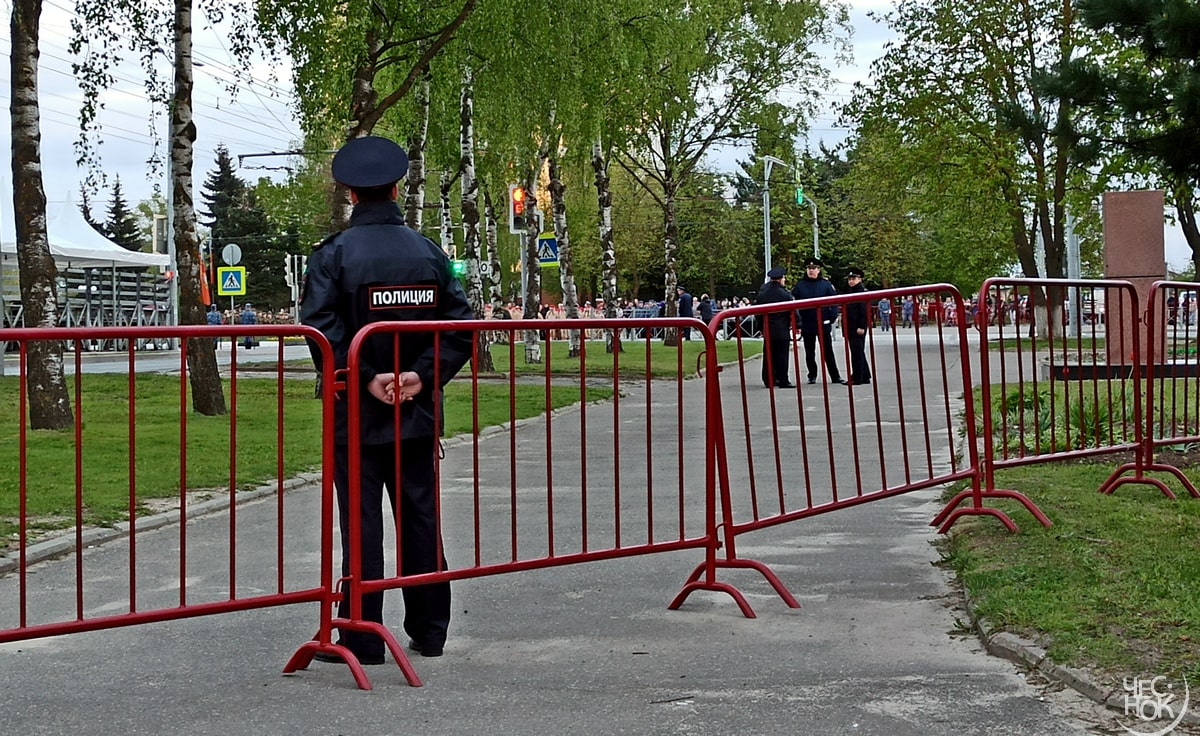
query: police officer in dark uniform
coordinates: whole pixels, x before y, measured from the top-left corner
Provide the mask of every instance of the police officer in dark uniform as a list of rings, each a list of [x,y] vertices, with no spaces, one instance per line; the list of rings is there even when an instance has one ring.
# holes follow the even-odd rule
[[[832,322],[838,318],[838,306],[830,305],[819,310],[812,308],[798,310],[799,325],[805,352],[808,384],[815,384],[818,374],[818,368],[816,360],[816,344],[819,338],[824,365],[832,381],[839,384],[847,383],[840,376],[832,343]],[[815,256],[805,262],[806,273],[793,288],[791,294],[796,300],[836,296],[836,290],[828,280],[821,277],[822,262]]]
[[[364,137],[347,142],[332,159],[333,179],[349,188],[353,209],[348,229],[321,242],[309,257],[300,320],[324,333],[332,347],[337,369],[346,368],[350,342],[363,326],[378,321],[472,320],[473,312],[443,250],[406,225],[397,201],[398,181],[407,174],[408,160],[403,148],[384,138]],[[471,332],[418,333],[376,336],[360,350],[361,459],[360,504],[362,576],[367,581],[384,577],[382,492],[386,489],[393,513],[400,519],[401,575],[413,575],[447,568],[440,555],[440,522],[437,513],[435,416],[440,417],[442,407],[434,403],[434,389],[445,385],[471,359]],[[402,588],[405,607],[404,628],[410,639],[409,647],[424,656],[441,656],[446,638],[451,604],[448,582]],[[344,576],[349,574],[350,545],[347,404],[343,395],[336,402],[334,479],[338,497]],[[344,630],[340,642],[364,665],[384,662],[384,641],[375,633]],[[362,619],[383,624],[383,592],[363,595]],[[338,617],[350,616],[349,596],[342,596]],[[395,404],[400,404],[400,438],[395,437]],[[321,367],[321,352],[310,346],[318,371]],[[323,651],[315,657],[325,661],[341,661]],[[399,362],[393,362],[398,345]]]
[[[780,388],[795,388],[789,379],[789,356],[791,341],[793,312],[789,311],[769,313],[764,322],[764,358],[762,362],[762,378],[764,386],[769,387],[773,385]],[[792,301],[792,297],[782,282],[787,274],[783,268],[776,267],[767,272],[768,280],[760,289],[756,299],[756,304],[769,304]]]
[[[868,361],[865,354],[866,336],[869,330],[869,307],[867,302],[860,301],[847,304],[845,310],[845,327],[850,355],[850,385],[865,385],[870,383],[871,373]],[[848,290],[850,294],[864,293],[866,289],[863,283],[864,272],[855,266],[847,271]]]

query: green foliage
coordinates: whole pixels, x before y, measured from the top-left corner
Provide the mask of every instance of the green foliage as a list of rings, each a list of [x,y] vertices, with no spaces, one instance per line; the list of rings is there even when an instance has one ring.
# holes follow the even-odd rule
[[[1109,446],[1131,442],[1135,436],[1133,421],[1133,402],[1139,400],[1125,381],[1080,381],[1046,385],[1013,387],[992,397],[993,434],[997,455],[1004,458],[1044,454]]]
[[[867,167],[854,191],[861,195],[874,190],[896,201],[890,208],[868,198],[861,210],[877,223],[881,213],[915,231],[909,242],[925,254],[926,275],[949,273],[956,285],[970,288],[981,276],[1000,275],[1005,264],[1018,264],[1026,275],[1036,275],[1035,245],[1039,239],[1045,244],[1047,274],[1061,277],[1064,266],[1066,205],[1081,217],[1090,216],[1090,199],[1108,183],[1080,166],[1078,153],[1062,126],[1073,114],[1070,105],[1055,105],[1035,84],[1041,71],[1074,54],[1079,41],[1069,8],[1049,0],[1018,4],[990,0],[972,5],[939,0],[931,3],[903,2],[883,18],[899,38],[874,65],[871,85],[858,91],[844,113],[859,126],[860,147],[866,155],[855,164]]]
[[[110,203],[104,229],[109,238],[123,247],[132,251],[140,251],[145,243],[136,218],[126,202],[121,188],[120,177],[116,176],[111,191]]]
[[[210,245],[212,254],[219,254],[227,244],[238,244],[243,254],[242,264],[247,268],[247,293],[244,299],[253,303],[259,308],[280,309],[291,305],[290,290],[284,282],[284,256],[288,252],[280,241],[277,228],[272,225],[265,212],[257,203],[257,193],[235,174],[228,149],[223,144],[217,148],[216,168],[210,172],[203,185],[201,197],[205,210],[200,213],[209,219],[202,223],[210,228]]]

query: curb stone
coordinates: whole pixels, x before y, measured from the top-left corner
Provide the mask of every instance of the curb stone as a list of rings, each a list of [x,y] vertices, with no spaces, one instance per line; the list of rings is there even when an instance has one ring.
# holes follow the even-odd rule
[[[990,623],[976,612],[974,603],[965,587],[961,585],[964,604],[973,627],[985,648],[991,654],[1035,670],[1050,680],[1067,686],[1096,703],[1104,705],[1107,709],[1121,713],[1125,713],[1125,699],[1123,687],[1113,688],[1100,683],[1087,671],[1055,663],[1047,655],[1045,649],[1028,640],[1006,631],[996,631]],[[1200,709],[1190,709],[1184,715],[1181,722],[1190,725],[1200,725]]]

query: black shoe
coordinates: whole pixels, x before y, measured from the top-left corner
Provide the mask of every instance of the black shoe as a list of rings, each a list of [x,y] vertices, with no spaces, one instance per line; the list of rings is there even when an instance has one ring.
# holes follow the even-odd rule
[[[384,654],[380,653],[376,655],[363,655],[355,653],[355,657],[361,665],[381,665],[385,663],[385,658]],[[318,651],[313,656],[313,660],[330,663],[344,663],[345,660],[337,654],[332,652]]]
[[[807,384],[812,385],[816,383],[816,379],[813,377],[811,377],[807,379]]]
[[[777,385],[778,388],[786,389],[795,388],[795,384],[789,382],[785,382]]]
[[[410,639],[408,643],[408,648],[424,657],[439,657],[443,655],[443,645],[422,644]]]

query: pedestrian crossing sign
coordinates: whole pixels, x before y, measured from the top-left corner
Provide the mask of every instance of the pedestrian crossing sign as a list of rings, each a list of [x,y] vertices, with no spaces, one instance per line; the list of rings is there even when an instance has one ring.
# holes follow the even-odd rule
[[[242,265],[232,267],[218,267],[217,272],[217,296],[240,296],[246,294],[246,269]]]
[[[538,259],[541,264],[546,265],[552,264],[557,266],[558,262],[558,246],[556,238],[553,233],[545,233],[538,236]]]

